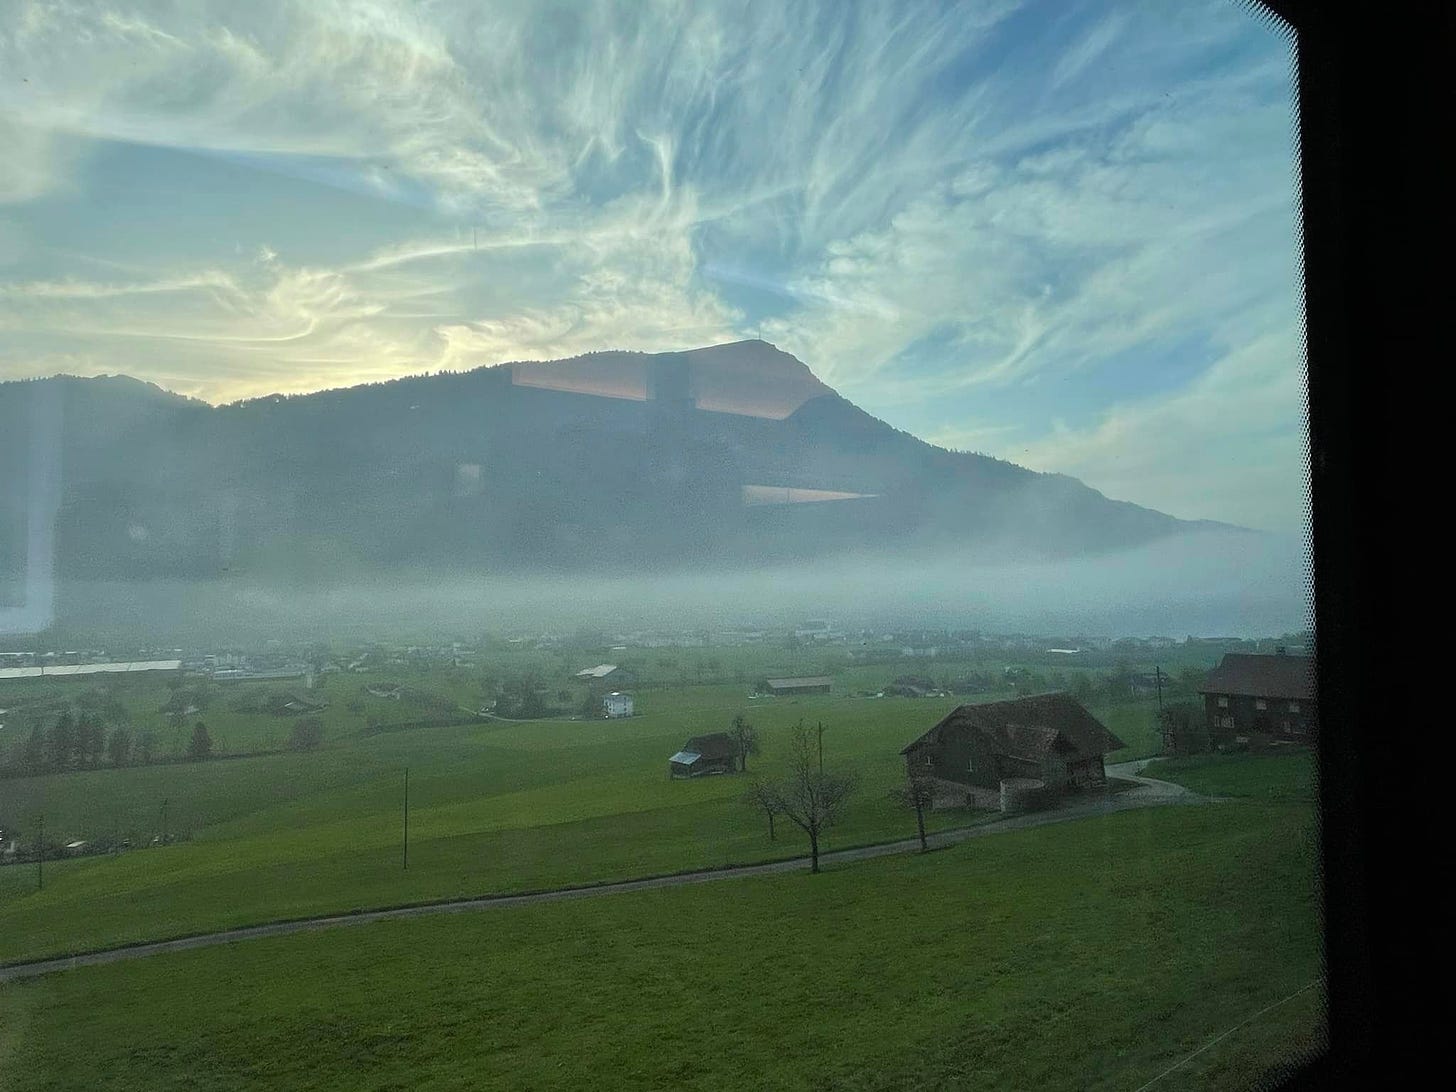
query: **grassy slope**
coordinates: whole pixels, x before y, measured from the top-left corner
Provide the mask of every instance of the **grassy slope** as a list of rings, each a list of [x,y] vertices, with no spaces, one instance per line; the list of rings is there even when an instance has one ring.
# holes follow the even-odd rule
[[[1296,834],[1313,820],[1307,805],[1252,802],[1139,811],[981,840],[931,854],[846,865],[817,878],[791,875],[474,914],[363,926],[71,972],[0,989],[0,1084],[17,1092],[38,1088],[188,1089],[640,1088],[1135,1088],[1252,1014],[1316,979],[1320,963],[1312,862]],[[1291,1050],[1320,1041],[1318,995],[1311,991],[1223,1041],[1159,1084],[1166,1088],[1246,1087]]]
[[[195,841],[161,850],[47,864],[45,890],[36,892],[30,868],[0,868],[0,962],[264,921],[454,896],[525,890],[796,855],[806,849],[791,829],[770,843],[762,820],[738,802],[744,779],[724,777],[674,783],[665,777],[665,759],[688,735],[720,728],[742,708],[765,734],[763,769],[772,771],[788,727],[798,718],[823,719],[828,760],[858,767],[865,783],[845,822],[831,833],[829,848],[909,836],[914,823],[888,803],[885,792],[902,776],[898,750],[956,704],[956,700],[813,698],[751,703],[736,686],[642,692],[639,716],[629,720],[476,725],[357,738],[312,754],[78,773],[5,782],[6,809],[23,818],[45,810],[48,832],[157,829],[160,800],[169,800],[169,828],[195,831]],[[402,770],[411,769],[411,853],[408,873],[399,868]],[[1141,704],[1099,711],[1126,741],[1147,717]],[[965,823],[973,816],[952,812],[935,814],[932,828]]]

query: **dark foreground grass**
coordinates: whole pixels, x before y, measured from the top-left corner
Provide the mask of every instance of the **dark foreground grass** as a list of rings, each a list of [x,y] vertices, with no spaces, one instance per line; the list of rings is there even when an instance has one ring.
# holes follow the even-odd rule
[[[1206,807],[1148,809],[978,840],[941,852],[841,866],[818,877],[793,874],[518,908],[358,926],[74,971],[0,987],[0,1086],[9,1089],[167,1089],[792,1088],[872,1090],[922,1088],[1135,1089],[1321,972],[1313,866],[1297,834],[1314,819],[1309,807],[1251,801]],[[1322,1027],[1317,993],[1311,990],[1224,1039],[1158,1083],[1158,1088],[1245,1088],[1296,1052],[1318,1046]]]

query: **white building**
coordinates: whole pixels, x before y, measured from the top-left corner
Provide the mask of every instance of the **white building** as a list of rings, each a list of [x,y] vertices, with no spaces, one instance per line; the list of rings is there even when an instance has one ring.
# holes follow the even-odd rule
[[[632,695],[618,692],[612,692],[603,697],[603,708],[606,717],[611,718],[627,717],[633,715],[634,705]]]
[[[99,674],[128,673],[135,674],[153,672],[180,673],[182,665],[180,660],[117,662],[5,668],[0,668],[0,681],[34,678],[68,678],[89,676]]]

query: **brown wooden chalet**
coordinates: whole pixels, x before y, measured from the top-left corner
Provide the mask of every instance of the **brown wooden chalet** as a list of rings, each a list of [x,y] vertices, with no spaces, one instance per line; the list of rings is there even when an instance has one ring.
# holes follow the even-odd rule
[[[669,776],[675,778],[688,778],[713,774],[732,773],[736,767],[736,751],[732,740],[727,733],[713,733],[690,738],[669,761]]]
[[[1226,653],[1201,688],[1209,732],[1219,739],[1265,735],[1296,741],[1312,741],[1317,727],[1313,667],[1311,658],[1281,653],[1271,654]]]
[[[988,803],[994,793],[1004,798],[1003,782],[1020,790],[1033,788],[1047,796],[1106,786],[1104,755],[1127,746],[1068,694],[1052,693],[1011,700],[958,707],[902,751],[908,773],[965,786],[972,803]]]

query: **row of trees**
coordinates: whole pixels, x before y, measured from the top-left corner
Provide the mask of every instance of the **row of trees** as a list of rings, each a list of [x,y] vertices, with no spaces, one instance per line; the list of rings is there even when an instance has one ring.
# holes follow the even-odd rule
[[[128,765],[134,761],[151,762],[157,749],[157,735],[150,731],[135,732],[126,724],[112,729],[95,713],[86,710],[77,717],[66,710],[58,716],[53,726],[35,725],[22,746],[19,764],[28,772],[50,772],[99,766],[105,761],[114,766]]]
[[[1140,685],[1139,677],[1142,673],[1123,663],[1110,671],[1056,670],[1045,671],[1022,667],[1009,669],[999,674],[984,672],[970,672],[945,681],[943,688],[953,693],[978,693],[1011,688],[1022,695],[1057,690],[1069,692],[1080,701],[1121,701],[1135,696]],[[1196,693],[1207,673],[1188,666],[1175,673],[1162,672],[1164,695],[1186,695]]]
[[[135,730],[126,724],[110,728],[92,714],[83,713],[78,717],[63,711],[50,729],[37,724],[25,739],[16,762],[12,760],[11,769],[26,774],[51,773],[71,770],[151,764],[160,758],[158,734],[150,730]],[[320,717],[305,717],[293,723],[288,740],[289,750],[306,752],[316,749],[324,740],[324,723]],[[206,723],[199,721],[193,725],[184,754],[188,761],[203,761],[214,757],[214,742]]]
[[[103,723],[97,715],[84,712],[78,718],[68,711],[60,714],[49,730],[43,725],[35,725],[21,746],[18,764],[20,772],[31,774],[97,768],[106,765],[116,767],[151,764],[159,758],[159,742],[157,734],[150,730],[136,730],[125,724],[113,728]],[[212,756],[212,739],[204,723],[198,722],[193,728],[186,752],[189,759],[202,760]]]

